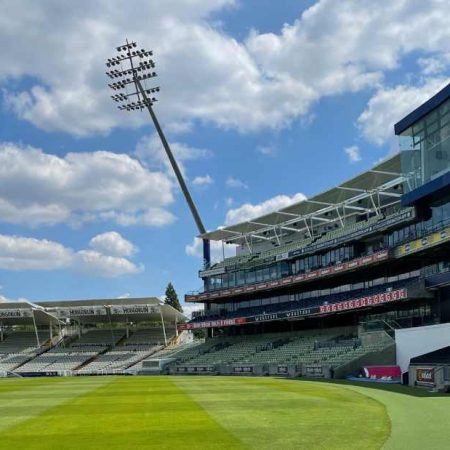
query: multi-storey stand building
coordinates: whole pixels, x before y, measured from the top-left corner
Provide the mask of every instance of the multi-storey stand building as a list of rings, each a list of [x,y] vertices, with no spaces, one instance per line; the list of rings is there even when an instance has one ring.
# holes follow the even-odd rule
[[[360,334],[374,330],[382,330],[394,336],[394,330],[450,322],[450,91],[450,84],[394,126],[399,139],[400,152],[369,170],[325,192],[264,216],[206,233],[201,238],[237,245],[236,256],[204,268],[198,273],[205,286],[201,291],[186,295],[186,303],[202,302],[205,309],[188,323],[178,325],[182,329],[208,329],[208,337],[246,335],[331,329],[335,327],[353,327]]]

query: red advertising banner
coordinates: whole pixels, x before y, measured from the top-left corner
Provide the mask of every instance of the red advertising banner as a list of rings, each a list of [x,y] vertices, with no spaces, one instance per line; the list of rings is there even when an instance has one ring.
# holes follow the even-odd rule
[[[407,298],[407,289],[401,289],[397,290],[374,295],[360,298],[327,305],[320,306],[320,313],[325,313],[342,311],[349,310],[386,303],[402,299]]]
[[[263,322],[283,319],[292,320],[296,318],[304,318],[304,317],[350,310],[392,302],[407,298],[407,288],[397,290],[384,292],[379,294],[349,300],[337,303],[308,308],[304,308],[296,310],[276,312],[277,313],[266,314],[250,317],[244,317],[233,319],[229,319],[199,322],[180,324],[178,326],[178,330],[186,330],[237,325],[245,323]]]
[[[229,319],[219,320],[191,323],[183,323],[177,325],[178,330],[187,330],[203,328],[217,327],[230,326],[235,325],[242,324],[246,322],[246,318],[237,318],[235,319]]]

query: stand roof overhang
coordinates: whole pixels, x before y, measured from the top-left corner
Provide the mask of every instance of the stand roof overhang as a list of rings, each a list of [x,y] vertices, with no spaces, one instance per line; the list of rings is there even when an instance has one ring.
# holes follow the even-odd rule
[[[28,302],[12,302],[6,301],[0,303],[0,323],[3,325],[33,325],[35,322],[37,326],[56,324],[60,323],[60,320],[54,315],[41,307],[38,307],[32,303]]]
[[[83,324],[153,321],[161,321],[161,313],[165,322],[180,322],[188,318],[171,306],[163,303],[155,297],[147,298],[103,299],[58,301],[50,301],[34,303],[28,302],[0,302],[0,322],[4,325],[32,325],[36,320],[36,325],[64,324],[65,319],[69,318]]]
[[[356,200],[362,194],[368,194],[375,193],[389,187],[389,183],[402,182],[400,155],[398,154],[383,161],[367,171],[333,188],[312,197],[296,203],[272,213],[237,224],[225,227],[221,227],[216,230],[200,235],[199,238],[220,241],[230,241],[245,235],[255,235],[255,237],[269,227],[280,227],[287,226],[294,221],[300,221],[334,208],[339,205],[347,202],[350,206],[352,198]]]
[[[92,323],[104,323],[156,321],[161,321],[161,311],[164,321],[177,322],[187,320],[186,316],[171,306],[163,303],[157,297],[147,297],[145,298],[105,299],[79,300],[39,302],[38,305],[43,307],[47,310],[53,312],[60,317],[65,316],[83,324]],[[90,308],[98,312],[92,315],[82,314]],[[140,305],[145,308],[139,308]]]

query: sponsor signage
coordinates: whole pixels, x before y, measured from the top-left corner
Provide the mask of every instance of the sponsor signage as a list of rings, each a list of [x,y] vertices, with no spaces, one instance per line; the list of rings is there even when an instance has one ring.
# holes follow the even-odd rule
[[[395,253],[396,257],[399,258],[405,256],[409,254],[418,252],[423,250],[434,246],[444,242],[450,240],[450,227],[448,227],[439,231],[428,235],[419,239],[411,241],[396,248]]]
[[[248,318],[237,318],[233,319],[217,320],[200,322],[188,323],[182,323],[177,325],[178,330],[187,330],[203,328],[220,327],[229,326],[246,323]]]
[[[218,275],[225,273],[225,268],[223,267],[220,268],[212,269],[209,270],[199,271],[199,275],[201,278],[206,277]]]
[[[323,367],[319,365],[320,366],[306,366],[305,369],[306,376],[313,377],[322,377],[324,376]]]
[[[60,318],[78,317],[85,316],[93,316],[106,315],[106,308],[102,306],[80,306],[78,307],[59,307],[56,311],[56,315]]]
[[[218,327],[223,327],[248,323],[262,322],[280,320],[297,320],[303,317],[352,310],[365,307],[374,306],[404,299],[408,296],[407,288],[402,289],[394,290],[373,295],[349,300],[331,304],[274,313],[262,314],[254,316],[220,320],[209,321],[178,324],[178,330],[185,330]]]
[[[432,367],[429,367],[425,368],[417,368],[416,371],[416,380],[418,384],[430,385],[434,385],[435,383],[435,369]]]
[[[176,367],[176,372],[179,373],[187,373],[191,374],[194,373],[210,373],[214,372],[214,367],[212,366],[190,366],[184,367],[186,366]]]
[[[381,304],[407,298],[407,289],[400,289],[393,291],[387,292],[365,297],[350,300],[327,305],[320,306],[320,313],[327,313],[334,312],[357,309],[359,308]]]
[[[233,368],[233,373],[253,373],[253,366],[236,366],[234,367]]]
[[[158,306],[142,304],[137,305],[129,305],[111,306],[111,314],[116,315],[124,315],[145,314],[160,314],[160,307]]]
[[[277,373],[281,375],[289,374],[288,373],[288,366],[286,365],[278,365],[277,369]]]
[[[388,250],[383,250],[372,255],[356,259],[346,263],[338,264],[334,266],[309,272],[307,274],[303,274],[286,277],[282,279],[269,282],[259,283],[249,286],[234,288],[218,291],[208,292],[196,295],[186,295],[185,299],[187,302],[192,301],[198,301],[231,296],[270,289],[280,286],[287,286],[305,281],[309,281],[361,267],[370,265],[389,258],[389,254]]]
[[[17,318],[25,318],[32,317],[33,314],[31,309],[22,309],[18,308],[20,309],[0,309],[0,319]]]

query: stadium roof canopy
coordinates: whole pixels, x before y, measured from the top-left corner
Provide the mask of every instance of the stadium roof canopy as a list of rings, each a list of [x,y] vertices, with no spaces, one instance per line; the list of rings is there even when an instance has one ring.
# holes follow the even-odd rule
[[[34,303],[24,301],[18,302],[5,301],[0,303],[0,325],[34,325],[38,326],[64,323],[66,319],[70,319],[81,324],[105,323],[154,321],[177,322],[184,321],[186,317],[170,305],[163,304],[157,297],[144,298],[104,299],[61,301],[53,301]]]
[[[399,203],[402,193],[402,184],[405,179],[401,174],[400,155],[398,154],[378,164],[371,169],[333,188],[305,200],[296,203],[272,213],[237,224],[225,227],[200,235],[201,238],[238,244],[249,244],[249,241],[277,240],[284,235],[294,232],[309,232],[316,223],[336,222],[343,226],[347,217],[357,214],[377,212],[379,208],[390,204]]]
[[[26,301],[14,302],[5,301],[0,303],[0,324],[5,325],[32,325],[36,324],[38,326],[56,324],[60,322],[58,318],[53,314],[40,307]]]
[[[103,299],[81,300],[39,302],[38,305],[53,313],[63,320],[69,318],[83,324],[94,323],[134,322],[151,321],[161,321],[162,317],[165,322],[178,322],[186,320],[186,316],[171,306],[163,303],[157,297],[148,297],[145,298]]]

